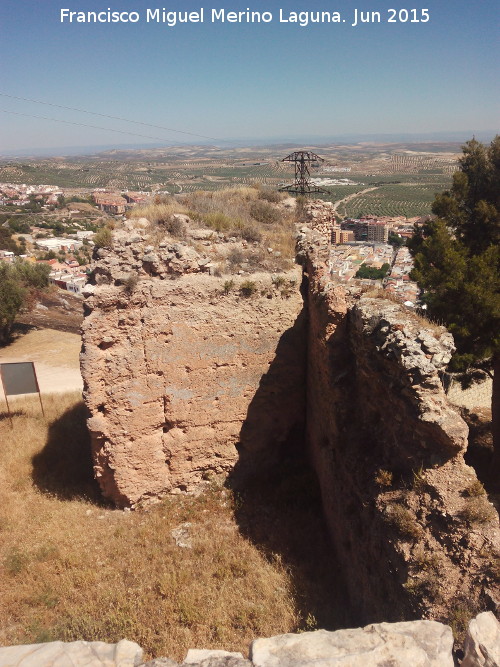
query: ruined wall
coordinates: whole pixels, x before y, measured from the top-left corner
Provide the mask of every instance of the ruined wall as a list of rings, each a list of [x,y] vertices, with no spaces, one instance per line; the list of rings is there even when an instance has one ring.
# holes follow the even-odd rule
[[[87,287],[81,363],[96,475],[105,496],[120,506],[128,506],[178,490],[193,490],[213,474],[227,473],[239,458],[246,461],[245,469],[269,465],[298,433],[302,434],[304,411],[304,366],[301,323],[302,300],[297,290],[284,295],[273,285],[270,274],[254,274],[255,292],[245,298],[237,288],[246,279],[235,276],[233,286],[226,295],[223,288],[225,280],[202,273],[203,265],[195,250],[183,243],[163,242],[157,249],[148,245],[144,233],[114,232],[113,249],[99,249],[93,284]],[[300,282],[300,271],[295,271],[286,278]]]
[[[296,288],[282,292],[269,274],[251,275],[256,290],[247,298],[238,289],[244,278],[235,275],[233,289],[224,290],[224,280],[204,273],[205,262],[190,245],[166,241],[153,248],[141,233],[116,232],[112,249],[99,249],[93,284],[86,289],[82,366],[96,474],[105,495],[121,506],[130,506],[167,493],[198,488],[211,475],[236,470],[241,475],[279,463],[284,451],[306,446],[319,480],[326,519],[351,597],[346,603],[358,623],[423,618],[452,621],[452,613],[489,609],[499,613],[500,593],[497,580],[500,537],[497,514],[462,457],[467,445],[467,425],[446,399],[439,377],[453,351],[453,337],[390,300],[369,297],[330,280],[328,235],[316,219],[313,231],[306,225],[301,230],[298,256],[303,265],[305,309],[298,289],[300,273],[294,273]]]
[[[351,597],[350,606],[359,622],[427,618],[452,620],[457,610],[489,609],[499,612],[500,593],[495,575],[500,539],[497,514],[477,482],[475,471],[464,463],[463,454],[467,445],[467,426],[447,400],[438,373],[449,360],[453,350],[453,340],[443,327],[436,327],[389,300],[347,293],[343,285],[330,282],[324,243],[310,234],[302,235],[302,255],[309,280],[307,299],[308,315],[307,446],[320,483],[325,514]]]

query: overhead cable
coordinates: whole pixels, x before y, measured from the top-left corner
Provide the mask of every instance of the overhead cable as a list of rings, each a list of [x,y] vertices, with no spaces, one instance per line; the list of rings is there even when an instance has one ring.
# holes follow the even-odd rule
[[[187,135],[211,140],[221,142],[222,140],[212,137],[195,133],[166,127],[120,117],[68,106],[61,105],[53,103],[30,98],[26,98],[5,93],[0,92],[0,96],[12,99],[24,101],[50,106],[57,108],[79,112],[111,119],[140,125]],[[61,121],[65,123],[70,121]],[[143,135],[135,135],[139,137]]]
[[[55,118],[51,118],[37,115],[28,114],[2,109],[0,109],[0,112],[20,116],[45,120],[79,126],[111,132],[129,135],[159,141],[179,144],[180,142],[174,140],[153,136],[140,134],[133,132],[108,128],[81,123],[73,121],[69,121]]]

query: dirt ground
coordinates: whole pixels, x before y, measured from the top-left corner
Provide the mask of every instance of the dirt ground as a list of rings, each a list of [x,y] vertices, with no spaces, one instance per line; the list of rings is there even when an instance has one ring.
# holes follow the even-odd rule
[[[81,344],[80,335],[52,329],[38,329],[23,325],[17,325],[15,330],[13,343],[0,349],[0,363],[6,363],[26,361],[34,361],[41,394],[58,393],[73,391],[82,391],[83,385],[79,365],[79,355]],[[0,386],[0,404],[5,408],[5,396]],[[22,400],[22,397],[9,397],[11,407],[14,402]]]

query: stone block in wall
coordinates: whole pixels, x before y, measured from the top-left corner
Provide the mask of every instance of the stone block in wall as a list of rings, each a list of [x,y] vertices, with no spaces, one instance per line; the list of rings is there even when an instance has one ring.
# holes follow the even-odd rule
[[[116,644],[110,644],[103,642],[96,642],[78,641],[66,643],[60,641],[41,644],[0,647],[0,667],[66,667],[70,666],[75,667],[137,667],[142,664],[143,650],[138,644],[127,640],[122,640]]]
[[[195,667],[252,667],[252,663],[244,658],[242,654],[238,652],[230,652],[222,650],[190,649],[181,667],[186,667],[190,666]]]
[[[500,624],[492,612],[482,612],[470,621],[466,637],[464,649],[464,658],[460,667],[500,667]]]
[[[434,621],[416,621],[412,622],[374,624],[361,628],[330,632],[323,630],[300,634],[287,634],[265,639],[256,639],[251,646],[251,659],[255,667],[388,667],[453,667],[454,663],[452,655],[453,637],[450,627]]]

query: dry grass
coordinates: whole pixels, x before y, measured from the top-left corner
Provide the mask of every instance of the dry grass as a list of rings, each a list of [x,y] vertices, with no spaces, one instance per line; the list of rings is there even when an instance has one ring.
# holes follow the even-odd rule
[[[129,216],[132,219],[144,217],[148,219],[153,225],[160,223],[169,219],[172,215],[180,213],[187,213],[186,209],[176,200],[172,199],[172,200],[157,204],[152,204],[134,208],[130,211]]]
[[[279,205],[285,197],[282,193],[271,191],[263,191],[253,187],[239,187],[210,192],[198,191],[184,195],[176,199],[167,197],[163,202],[133,209],[129,215],[133,218],[144,217],[150,221],[152,226],[151,232],[154,237],[155,229],[169,231],[169,221],[176,212],[186,214],[197,224],[245,241],[252,244],[258,242],[263,249],[272,248],[275,254],[263,254],[255,263],[256,253],[248,250],[248,259],[259,268],[267,270],[280,270],[289,268],[295,255],[295,225],[297,221],[295,212],[286,211]]]
[[[182,200],[185,207],[189,208],[191,216],[214,230],[232,234],[252,242],[259,241],[263,247],[271,247],[275,251],[280,252],[284,259],[292,259],[295,254],[295,240],[294,235],[295,213],[286,212],[278,206],[284,197],[279,193],[273,193],[274,197],[267,195],[272,201],[262,201],[263,195],[259,189],[250,187],[231,188],[213,192],[195,192],[185,196]],[[256,209],[265,210],[266,215],[262,216],[256,215]]]
[[[272,503],[267,501],[265,509],[253,498],[251,503],[215,485],[199,497],[178,497],[163,501],[148,511],[125,512],[104,505],[91,477],[84,409],[76,394],[45,399],[46,418],[42,417],[36,401],[24,400],[11,429],[2,404],[0,408],[0,585],[0,645],[74,639],[116,641],[125,638],[139,642],[150,656],[166,655],[181,660],[189,647],[222,648],[246,652],[250,639],[310,627],[312,618],[328,617],[327,623],[333,623],[328,607],[333,593],[324,582],[325,572],[334,570],[316,509],[304,503],[278,517],[272,510]],[[177,547],[170,532],[184,522],[191,522],[192,549]],[[273,544],[261,543],[250,532],[258,527]],[[293,523],[295,546],[287,539]]]
[[[415,324],[419,324],[423,327],[430,330],[437,338],[445,332],[445,328],[444,325],[429,318],[419,312],[411,309],[406,309],[406,314],[412,319]],[[397,304],[402,306],[401,298],[387,290],[382,288],[373,288],[370,286],[363,290],[363,296],[369,298],[383,299]]]
[[[383,469],[378,469],[375,477],[375,481],[379,486],[388,487],[392,486],[393,482],[393,472]]]
[[[483,494],[470,497],[461,512],[461,516],[465,521],[471,525],[478,524],[482,524],[494,521],[497,515],[494,508],[487,499],[484,493]]]

